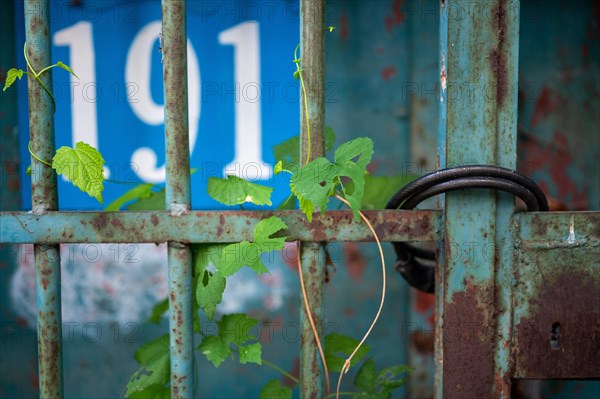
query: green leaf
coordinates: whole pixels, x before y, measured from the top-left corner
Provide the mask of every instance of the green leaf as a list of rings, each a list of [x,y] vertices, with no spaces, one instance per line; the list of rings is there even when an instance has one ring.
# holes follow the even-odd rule
[[[273,147],[273,151],[275,159],[282,162],[281,168],[286,170],[295,171],[300,167],[300,151],[299,136],[294,136]],[[325,142],[325,151],[329,151],[333,148],[335,140],[335,131],[327,125],[324,132]]]
[[[373,392],[375,389],[377,377],[375,363],[373,359],[369,357],[361,367],[355,377],[354,381],[354,385],[362,390],[369,392]]]
[[[72,182],[72,184],[96,199],[101,203],[103,202],[102,196],[104,176],[103,175],[103,169],[104,161],[100,153],[93,147],[83,142],[77,142],[74,149],[69,147],[63,146],[57,150],[52,162],[52,168],[55,169],[57,174],[63,175]]]
[[[241,345],[250,340],[256,339],[254,335],[249,334],[249,330],[259,322],[255,319],[252,319],[241,313],[237,313],[235,314],[229,314],[222,317],[218,322],[218,327],[220,339],[227,344],[233,343],[239,345]]]
[[[292,399],[292,391],[289,387],[281,385],[280,380],[271,380],[264,386],[260,393],[259,399]]]
[[[300,76],[301,70],[297,70],[295,71],[294,71],[293,75],[296,80],[299,80]]]
[[[370,163],[373,153],[373,141],[369,138],[365,137],[361,137],[343,144],[335,151],[334,155],[335,163],[338,167],[338,172],[339,176],[345,176],[351,178],[354,186],[352,191],[348,190],[342,185],[342,190],[354,214],[356,220],[359,220],[359,212],[364,192],[366,167]]]
[[[5,91],[14,83],[17,78],[20,80],[22,77],[24,73],[24,71],[20,69],[11,68],[7,73],[7,75],[5,81],[5,85],[3,89],[3,91]]]
[[[329,32],[331,32],[337,28],[334,26],[328,26],[327,28]]]
[[[142,183],[129,190],[109,204],[105,209],[105,211],[119,211],[126,203],[134,200],[138,201],[143,198],[149,198],[152,192],[152,188],[156,185],[146,183]]]
[[[209,336],[205,337],[199,347],[200,351],[206,356],[208,360],[212,362],[215,367],[219,367],[226,358],[231,355],[231,351],[229,345],[221,340],[221,338],[217,336]]]
[[[60,61],[59,60],[56,64],[56,66],[61,68],[67,71],[79,79],[78,77],[69,66]]]
[[[280,160],[279,160],[274,167],[274,174],[276,175],[280,173],[284,170],[283,167],[283,162]]]
[[[170,399],[171,397],[170,391],[170,387],[165,385],[153,384],[141,390],[133,392],[128,398],[131,399]]]
[[[375,176],[368,174],[365,177],[365,183],[364,194],[361,203],[361,209],[384,209],[388,201],[392,198],[395,193],[418,176],[415,175],[401,174],[393,176]],[[353,184],[347,185],[347,189],[353,189]]]
[[[308,220],[312,222],[312,214],[316,208],[323,212],[325,211],[330,196],[334,194],[335,188],[339,181],[338,174],[338,169],[336,165],[332,164],[325,158],[319,157],[310,162],[293,174],[290,184],[293,194],[297,196],[300,202],[300,207],[307,216]]]
[[[278,210],[293,210],[297,208],[297,198],[292,194],[290,194],[290,195],[283,203],[279,205]]]
[[[155,305],[154,306],[150,315],[147,321],[151,323],[158,324],[161,322],[163,314],[167,312],[169,309],[169,302],[167,297],[159,302]]]
[[[194,247],[194,266],[196,278],[196,299],[197,303],[205,312],[209,320],[213,320],[216,310],[216,306],[222,301],[222,297],[226,284],[226,279],[219,270],[221,266],[221,257],[222,251],[226,244],[196,244]],[[211,262],[215,266],[216,272],[214,273],[209,272],[207,268]]]
[[[136,352],[134,358],[142,365],[133,375],[127,385],[125,396],[129,397],[135,392],[142,391],[153,385],[163,386],[169,382],[170,376],[170,355],[169,334],[165,334],[154,340],[148,342],[141,346]]]
[[[26,174],[29,176],[31,176],[32,172],[32,168],[31,165],[29,165],[26,170]]]
[[[205,271],[203,278],[199,278],[196,289],[196,299],[199,306],[204,309],[208,319],[212,322],[216,311],[216,307],[222,300],[222,296],[226,286],[226,278],[218,271],[212,274],[207,271]]]
[[[325,337],[325,357],[329,370],[339,372],[341,371],[346,359],[354,350],[359,343],[356,339],[339,334],[330,334]],[[351,367],[357,363],[369,352],[370,348],[369,346],[363,344],[354,356],[351,362]]]
[[[258,205],[272,205],[270,198],[273,188],[250,182],[235,176],[229,175],[226,179],[211,177],[209,179],[207,189],[209,195],[217,201],[229,206],[241,204],[248,202]]]
[[[254,270],[258,275],[269,271],[260,259],[260,255],[275,250],[279,250],[283,249],[286,237],[271,238],[272,235],[283,229],[288,227],[279,217],[273,216],[266,219],[259,220],[254,229],[254,241],[251,243],[247,241],[227,245],[222,251],[221,264],[220,270],[225,277],[232,275],[244,266],[248,266]]]
[[[388,367],[380,371],[377,377],[376,384],[386,390],[392,390],[402,386],[406,383],[410,374],[414,369],[411,367],[404,365],[398,365],[394,366]]]
[[[165,192],[164,188],[159,191],[151,191],[148,197],[140,197],[137,201],[130,204],[126,206],[126,209],[132,211],[142,211],[161,210],[165,210],[166,206],[166,201]]]
[[[254,343],[239,347],[239,361],[241,364],[252,363],[262,365],[262,344],[258,343]]]

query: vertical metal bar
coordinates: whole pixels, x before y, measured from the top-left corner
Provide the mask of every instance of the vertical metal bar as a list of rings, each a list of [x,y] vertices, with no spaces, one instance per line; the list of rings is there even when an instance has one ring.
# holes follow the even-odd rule
[[[165,108],[166,164],[166,207],[174,218],[189,212],[191,199],[190,186],[189,141],[188,114],[186,4],[185,0],[162,0],[162,42]],[[188,244],[177,242],[168,242],[170,333],[171,398],[192,398],[194,394],[193,339],[193,302],[192,288],[193,276],[191,250]]]
[[[60,272],[60,254],[58,245],[35,245],[34,252],[36,271],[36,289],[38,316],[38,353],[40,398],[55,398],[62,397],[63,391],[62,358],[61,299]],[[28,70],[28,87],[30,143],[32,152],[41,159],[50,162],[54,154],[54,106],[51,98],[31,75],[32,71]],[[37,72],[51,64],[51,52],[49,15],[49,0],[26,0],[24,4],[25,9],[26,53],[29,63]],[[32,210],[35,215],[58,209],[58,197],[56,176],[52,168],[31,157],[32,173]],[[52,91],[52,74],[50,70],[40,77],[48,89]]]
[[[499,1],[497,17],[499,34],[496,65],[497,81],[497,137],[497,164],[507,168],[517,170],[517,136],[518,90],[519,38],[520,14],[520,0]],[[496,338],[494,350],[494,372],[493,397],[507,399],[511,397],[511,379],[510,379],[513,308],[512,292],[514,275],[513,270],[513,257],[514,239],[510,232],[518,230],[511,227],[511,216],[515,210],[515,201],[508,193],[497,193],[496,210],[496,294]]]
[[[507,348],[498,348],[510,339],[510,274],[510,248],[500,245],[498,232],[508,230],[510,216],[514,207],[514,198],[487,191],[455,192],[446,195],[444,213],[445,217],[444,264],[441,270],[442,292],[437,294],[442,301],[439,318],[438,340],[441,344],[442,357],[437,370],[437,397],[454,398],[510,397]],[[444,123],[439,129],[440,141],[445,143],[445,156],[440,157],[448,166],[481,163],[514,167],[516,150],[516,75],[518,18],[508,16],[518,1],[503,0],[475,3],[469,0],[446,0],[441,15],[442,62],[446,69],[446,83],[442,82],[443,98],[441,105]]]
[[[302,72],[306,95],[306,99],[303,92],[300,101],[300,110],[301,143],[300,158],[303,165],[309,156],[310,147],[310,160],[324,155],[324,42],[325,4],[324,0],[300,0],[300,18]],[[325,256],[323,243],[303,243],[301,249],[302,271],[309,301],[320,338],[322,336],[324,315],[323,294],[323,288],[325,280]],[[303,303],[300,317],[301,327],[301,350],[300,367],[301,397],[315,399],[325,397],[325,380],[322,371],[316,343]],[[308,115],[308,123],[305,109],[305,100],[307,101]],[[310,141],[307,133],[310,125]]]

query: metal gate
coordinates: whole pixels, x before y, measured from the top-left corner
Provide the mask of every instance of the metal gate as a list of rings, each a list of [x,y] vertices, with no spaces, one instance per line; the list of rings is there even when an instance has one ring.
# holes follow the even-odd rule
[[[489,191],[465,191],[446,194],[442,211],[370,211],[365,214],[378,228],[382,241],[441,241],[436,270],[436,398],[510,398],[512,379],[543,378],[591,379],[600,377],[600,264],[600,212],[515,213],[514,197]],[[63,397],[59,243],[95,243],[168,242],[171,373],[172,398],[192,397],[194,384],[192,305],[192,268],[190,243],[227,243],[251,238],[254,224],[267,215],[277,214],[288,224],[288,237],[302,241],[303,273],[319,325],[323,323],[324,241],[372,241],[368,228],[354,221],[349,211],[330,211],[310,223],[297,211],[259,212],[191,211],[189,174],[186,37],[186,2],[162,0],[164,69],[167,209],[161,212],[57,212],[58,200],[55,174],[32,157],[32,168],[38,166],[43,175],[32,183],[32,212],[1,212],[1,243],[35,243],[40,397],[47,398]],[[462,0],[440,1],[440,118],[438,141],[440,167],[488,163],[516,170],[516,135],[519,27],[519,1],[499,0],[478,3]],[[312,158],[324,155],[324,0],[301,0],[301,44],[312,135]],[[29,77],[29,120],[32,151],[44,160],[54,155],[53,103],[40,87]],[[50,65],[49,0],[26,0],[25,5],[27,52],[33,68]],[[308,320],[301,316],[301,395],[305,398],[324,398],[324,380]],[[308,149],[305,118],[301,118],[302,152]],[[480,257],[465,256],[465,245],[479,248]],[[45,84],[51,88],[51,74],[45,74]]]

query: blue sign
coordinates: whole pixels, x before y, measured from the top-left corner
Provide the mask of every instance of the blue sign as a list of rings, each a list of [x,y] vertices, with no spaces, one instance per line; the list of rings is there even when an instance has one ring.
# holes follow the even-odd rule
[[[274,191],[273,203],[278,204],[287,196],[285,177],[273,176],[273,146],[299,133],[299,88],[294,76],[293,52],[299,40],[299,10],[297,1],[188,1],[188,87],[191,167],[199,169],[192,177],[192,205],[194,209],[215,209],[223,207],[208,197],[206,187],[208,177],[232,174],[281,189]],[[55,118],[56,146],[74,146],[75,142],[83,141],[97,148],[106,161],[105,178],[124,183],[146,182],[159,184],[165,181],[164,109],[160,39],[161,33],[160,1],[55,1],[50,3],[51,38],[53,62],[62,61],[73,68],[79,79],[58,68],[53,71],[53,88],[57,103]],[[102,205],[59,177],[60,209],[101,209]],[[27,161],[28,121],[26,82],[19,82],[21,157]],[[105,206],[133,186],[106,181],[104,193]],[[24,43],[23,3],[17,5],[18,44]],[[29,177],[23,176],[23,207],[31,207]],[[21,47],[17,53],[20,68],[26,69]]]

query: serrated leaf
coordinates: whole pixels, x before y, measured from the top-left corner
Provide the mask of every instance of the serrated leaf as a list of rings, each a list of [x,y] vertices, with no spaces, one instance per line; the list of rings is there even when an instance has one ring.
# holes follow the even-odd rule
[[[74,148],[64,146],[58,149],[52,161],[52,168],[55,169],[57,174],[63,175],[77,187],[92,197],[96,198],[101,204],[103,201],[102,196],[104,176],[103,171],[104,160],[99,152],[91,146],[83,142],[77,142]]]
[[[196,288],[196,299],[199,306],[204,309],[208,319],[212,322],[216,311],[216,307],[222,300],[222,296],[226,286],[226,280],[219,271],[212,274],[207,271],[205,271],[203,278],[199,278]]]
[[[354,350],[359,343],[356,339],[339,334],[330,334],[325,337],[325,357],[329,370],[339,372],[341,371],[346,359]],[[369,346],[363,344],[353,357],[351,363],[351,367],[357,363],[369,352],[370,348]]]
[[[205,312],[209,320],[213,320],[216,310],[216,306],[222,301],[222,297],[226,284],[226,280],[220,271],[222,251],[226,244],[195,244],[193,257],[194,261],[194,268],[196,277],[196,302]],[[207,270],[210,263],[214,264],[216,272],[212,273]]]
[[[300,202],[300,207],[307,216],[308,220],[312,222],[312,214],[315,208],[324,213],[330,196],[335,192],[335,188],[338,183],[338,169],[336,165],[332,164],[325,158],[320,157],[315,159],[294,173],[290,181],[290,186],[293,192],[298,198]]]
[[[170,381],[170,357],[169,334],[165,334],[154,340],[148,342],[141,346],[136,352],[134,356],[136,360],[143,366],[135,372],[128,383],[126,389],[126,396],[129,397],[135,392],[141,391],[146,389],[153,385],[163,386]]]
[[[129,190],[109,204],[105,209],[105,211],[118,211],[127,203],[131,201],[138,201],[143,198],[147,198],[151,196],[152,188],[156,185],[145,183],[141,183]]]
[[[220,337],[216,336],[209,336],[205,337],[199,347],[199,350],[206,356],[208,360],[212,362],[215,367],[219,367],[226,358],[231,355],[229,344],[223,342]]]
[[[241,345],[248,341],[257,338],[249,333],[250,329],[255,326],[258,322],[256,319],[252,319],[241,313],[232,314],[224,315],[218,322],[218,327],[220,339],[226,344],[235,343],[233,344]]]
[[[169,309],[169,303],[168,298],[166,298],[155,304],[149,317],[147,321],[151,323],[158,324],[161,322],[163,314],[166,313]]]
[[[20,69],[12,68],[7,72],[7,74],[3,91],[5,91],[14,83],[17,78],[20,80],[22,77],[24,73],[24,71]]]
[[[370,138],[362,137],[350,141],[341,145],[334,153],[335,164],[338,168],[338,175],[351,178],[353,183],[353,190],[351,191],[342,186],[345,197],[348,201],[353,212],[356,220],[359,220],[359,212],[364,191],[365,182],[366,166],[370,163],[373,153],[373,142]]]
[[[208,182],[207,191],[210,196],[217,201],[229,206],[237,205],[249,202],[258,205],[272,205],[270,198],[273,188],[250,182],[235,176],[229,175],[226,179],[210,177]]]
[[[79,79],[78,77],[71,68],[67,65],[60,61],[59,60],[56,64],[56,66],[61,68],[67,71]]]
[[[377,379],[375,363],[373,359],[369,357],[361,367],[355,377],[354,381],[354,385],[362,390],[367,392],[371,392],[375,390],[376,382]]]
[[[258,343],[254,343],[239,347],[239,360],[240,364],[253,363],[261,365],[262,363],[262,344]]]
[[[126,206],[126,209],[132,211],[142,211],[161,210],[165,210],[166,206],[166,196],[164,188],[159,191],[151,191],[148,197],[141,197],[136,201]]]
[[[170,387],[164,385],[154,384],[144,389],[132,393],[128,398],[131,399],[171,399]]]
[[[283,249],[287,237],[270,237],[281,230],[285,229],[288,227],[278,216],[272,216],[265,219],[261,219],[256,225],[254,229],[254,242],[263,247],[261,252],[267,252],[273,250],[279,250]]]
[[[288,387],[281,384],[279,380],[271,380],[264,386],[260,393],[259,399],[292,399],[292,390]]]
[[[220,270],[225,277],[232,275],[246,265],[253,269],[258,275],[269,271],[260,258],[261,254],[269,252],[273,250],[279,250],[283,249],[286,237],[271,238],[270,236],[287,227],[283,221],[278,217],[272,216],[257,223],[254,229],[254,241],[251,243],[247,241],[227,245],[223,250],[222,254]]]

